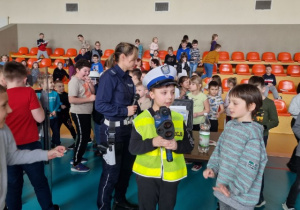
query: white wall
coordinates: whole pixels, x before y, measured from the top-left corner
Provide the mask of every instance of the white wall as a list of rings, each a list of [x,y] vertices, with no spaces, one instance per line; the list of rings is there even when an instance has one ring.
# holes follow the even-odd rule
[[[272,0],[272,10],[259,11],[255,11],[255,0],[49,0],[51,1],[43,0],[1,0],[0,17],[5,18],[9,16],[10,23],[39,23],[62,24],[126,24],[135,25],[162,24],[173,25],[196,24],[208,25],[221,24],[300,24],[300,0]],[[161,2],[170,1],[170,12],[154,12],[154,2]],[[79,13],[65,12],[65,3],[79,3]]]

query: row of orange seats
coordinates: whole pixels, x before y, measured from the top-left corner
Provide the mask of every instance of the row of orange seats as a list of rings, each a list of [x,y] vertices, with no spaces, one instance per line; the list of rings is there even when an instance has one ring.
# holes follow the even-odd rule
[[[65,64],[65,60],[63,59],[55,59],[55,60],[52,65],[52,60],[49,58],[43,58],[39,63],[39,67],[42,68],[46,67],[51,68],[56,68],[58,63],[60,62],[64,64]],[[30,69],[35,61],[36,63],[38,59],[36,58],[29,58],[27,61],[27,65]],[[17,62],[21,62],[26,59],[25,58],[19,57],[18,57],[14,60]]]

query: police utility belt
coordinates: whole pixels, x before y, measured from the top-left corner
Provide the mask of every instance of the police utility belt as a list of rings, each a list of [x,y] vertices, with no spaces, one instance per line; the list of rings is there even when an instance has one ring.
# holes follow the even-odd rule
[[[114,127],[119,127],[123,125],[128,125],[132,124],[132,118],[128,119],[127,118],[121,121],[112,121],[105,119],[104,122],[105,125],[110,126],[113,124],[114,124]]]

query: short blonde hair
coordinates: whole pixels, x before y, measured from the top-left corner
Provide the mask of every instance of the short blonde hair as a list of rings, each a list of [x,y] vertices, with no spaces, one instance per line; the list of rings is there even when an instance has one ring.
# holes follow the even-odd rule
[[[47,79],[49,80],[52,79],[53,81],[53,76],[49,74],[42,74],[40,75],[39,75],[37,80],[39,85],[39,86],[43,87],[42,86]]]

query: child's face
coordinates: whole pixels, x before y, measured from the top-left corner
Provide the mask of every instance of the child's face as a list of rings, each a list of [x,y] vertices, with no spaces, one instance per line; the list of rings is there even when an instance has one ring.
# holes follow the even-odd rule
[[[208,91],[209,91],[209,95],[213,96],[217,96],[219,88],[218,86],[211,86]]]
[[[190,88],[190,80],[188,79],[186,79],[181,85],[183,88],[188,89]]]
[[[137,62],[137,66],[141,67],[142,65],[142,60],[138,61]]]
[[[262,95],[264,95],[265,90],[265,86],[261,87],[263,86],[259,85],[255,87],[257,87],[258,88]]]
[[[158,55],[158,51],[154,51],[154,56],[157,57]]]
[[[57,65],[58,69],[62,69],[63,68],[63,64],[62,63],[58,63],[58,67]]]
[[[7,62],[8,61],[8,57],[6,56],[2,56],[2,62]]]
[[[152,60],[151,62],[151,67],[153,68],[158,67],[156,65]]]
[[[190,88],[189,89],[191,92],[200,90],[201,86],[200,84],[197,84],[193,82],[190,83]]]
[[[233,88],[233,84],[231,82],[227,82],[227,85],[230,89]]]
[[[140,95],[140,98],[144,97],[147,93],[149,91],[142,85],[140,85],[136,87],[136,93]]]
[[[165,86],[160,88],[156,88],[151,91],[150,92],[150,96],[154,101],[153,109],[156,111],[157,110],[162,106],[170,107],[172,104],[175,98],[175,89],[174,85],[169,85],[171,86]]]
[[[272,68],[271,67],[267,67],[266,70],[267,75],[270,75],[272,71]]]
[[[230,97],[230,102],[228,107],[232,118],[236,118],[239,122],[246,121],[251,121],[252,117],[251,116],[252,111],[254,110],[256,105],[254,103],[250,104],[247,108],[246,102],[243,99],[235,97]]]
[[[26,67],[27,65],[26,61],[23,60],[21,63]]]
[[[98,58],[97,57],[93,57],[92,59],[94,63],[98,63]]]
[[[101,45],[102,44],[98,43],[94,45],[96,46],[95,47],[96,49],[100,49]]]
[[[132,75],[132,80],[135,85],[139,82],[141,81],[137,78],[138,77],[134,75],[133,77]]]
[[[56,83],[55,86],[55,90],[59,93],[65,92],[64,91],[64,84],[62,83]]]
[[[34,63],[33,66],[34,69],[37,69],[38,68],[38,64],[36,63]]]
[[[173,55],[173,51],[172,50],[168,50],[168,53],[171,57]]]
[[[8,96],[6,92],[0,94],[0,128],[3,128],[5,123],[5,120],[8,114],[12,112],[12,110],[9,105],[8,102]]]
[[[194,43],[196,44],[192,44],[192,46],[195,50],[196,48],[197,50],[198,44]]]
[[[87,49],[82,48],[81,51],[82,56],[84,53],[85,55],[86,50]]]
[[[185,57],[183,57],[182,60],[182,62],[187,62],[187,58]]]
[[[53,90],[54,88],[54,83],[52,78],[48,78],[48,88],[49,90]],[[46,90],[47,88],[47,80],[45,79],[44,81],[43,90]]]
[[[136,46],[139,46],[141,44],[139,42],[135,42]]]
[[[217,41],[218,40],[218,36],[215,36],[214,40]]]
[[[158,39],[156,37],[154,40],[154,43],[158,43]]]
[[[38,36],[41,38],[39,39],[44,39],[44,35],[42,34]]]
[[[83,37],[78,37],[79,42],[80,41],[83,41]]]
[[[185,42],[181,44],[181,45],[184,50],[187,46],[187,43]]]
[[[90,69],[89,67],[85,67],[81,68],[80,70],[78,69],[75,70],[77,71],[76,75],[78,78],[85,81],[85,80],[89,79]]]

